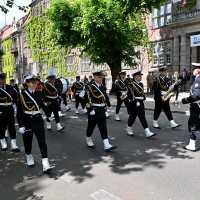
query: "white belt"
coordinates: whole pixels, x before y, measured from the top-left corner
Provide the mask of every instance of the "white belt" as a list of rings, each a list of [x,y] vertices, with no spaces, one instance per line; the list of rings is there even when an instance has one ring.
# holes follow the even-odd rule
[[[123,91],[119,91],[122,92],[128,92],[125,90]]]
[[[107,105],[105,103],[99,104],[93,103],[90,105],[98,107],[105,107]]]
[[[4,103],[0,103],[0,106],[8,106],[12,105],[12,102],[8,102]]]
[[[46,96],[46,97],[51,99],[55,99],[59,96]]]
[[[24,111],[25,114],[34,115],[40,114],[40,111]]]
[[[142,100],[144,100],[144,97],[135,97],[135,99]]]
[[[75,92],[82,92],[84,90],[78,90]]]

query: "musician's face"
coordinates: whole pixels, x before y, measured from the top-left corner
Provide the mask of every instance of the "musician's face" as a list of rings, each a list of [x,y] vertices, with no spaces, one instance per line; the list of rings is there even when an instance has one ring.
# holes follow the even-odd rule
[[[166,76],[167,72],[168,71],[160,71],[161,76]]]
[[[142,75],[137,75],[133,78],[137,81],[140,82],[142,78]]]
[[[100,83],[101,85],[104,77],[104,76],[94,76],[94,81],[100,85]]]
[[[49,83],[54,84],[55,82],[55,78],[49,78],[48,81]]]
[[[126,77],[126,75],[120,75],[122,79],[125,79]]]
[[[30,82],[26,82],[27,85],[30,90],[36,90],[37,86],[37,81],[32,81]]]
[[[6,84],[6,78],[1,78],[0,81],[0,85],[2,85],[2,86]]]

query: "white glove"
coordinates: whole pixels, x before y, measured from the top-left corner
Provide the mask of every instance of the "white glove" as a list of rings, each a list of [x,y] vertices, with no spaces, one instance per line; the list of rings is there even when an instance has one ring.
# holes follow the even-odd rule
[[[165,91],[161,91],[161,95],[166,95],[168,93]]]
[[[126,92],[122,92],[122,95],[125,96],[126,94]]]
[[[95,115],[95,110],[92,110],[90,113],[90,115]]]
[[[47,107],[49,105],[46,103],[43,104]]]
[[[138,108],[140,106],[140,102],[137,102],[136,105]]]
[[[53,118],[52,117],[48,117],[49,121],[53,121]]]
[[[19,131],[20,134],[24,134],[25,132],[25,127],[21,127],[20,126]]]
[[[79,93],[75,93],[75,95],[79,95]]]

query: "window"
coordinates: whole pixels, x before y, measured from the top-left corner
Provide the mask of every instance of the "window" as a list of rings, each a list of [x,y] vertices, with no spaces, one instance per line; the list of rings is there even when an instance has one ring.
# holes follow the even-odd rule
[[[67,67],[67,71],[73,71],[73,56],[68,56],[67,59],[66,63]]]
[[[81,57],[81,70],[82,72],[86,71],[90,71],[90,58],[87,56],[83,56],[85,57]]]
[[[167,41],[163,42],[158,42],[153,44],[152,46],[152,50],[153,66],[155,66],[170,65],[171,63],[171,41]]]
[[[162,27],[171,23],[172,21],[171,13],[172,9],[171,7],[171,3],[167,3],[169,4],[165,4],[160,7],[160,10],[154,9],[153,8],[152,18],[152,22],[153,28],[155,28]]]

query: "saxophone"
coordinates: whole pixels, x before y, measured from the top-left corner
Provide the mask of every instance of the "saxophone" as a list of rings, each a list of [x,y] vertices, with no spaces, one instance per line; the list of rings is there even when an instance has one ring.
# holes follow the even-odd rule
[[[176,81],[173,83],[169,89],[166,94],[161,97],[162,101],[164,101],[164,102],[168,100],[170,98],[176,94],[173,92],[172,91],[175,85],[182,83],[181,82],[181,80],[177,80],[179,81]]]

